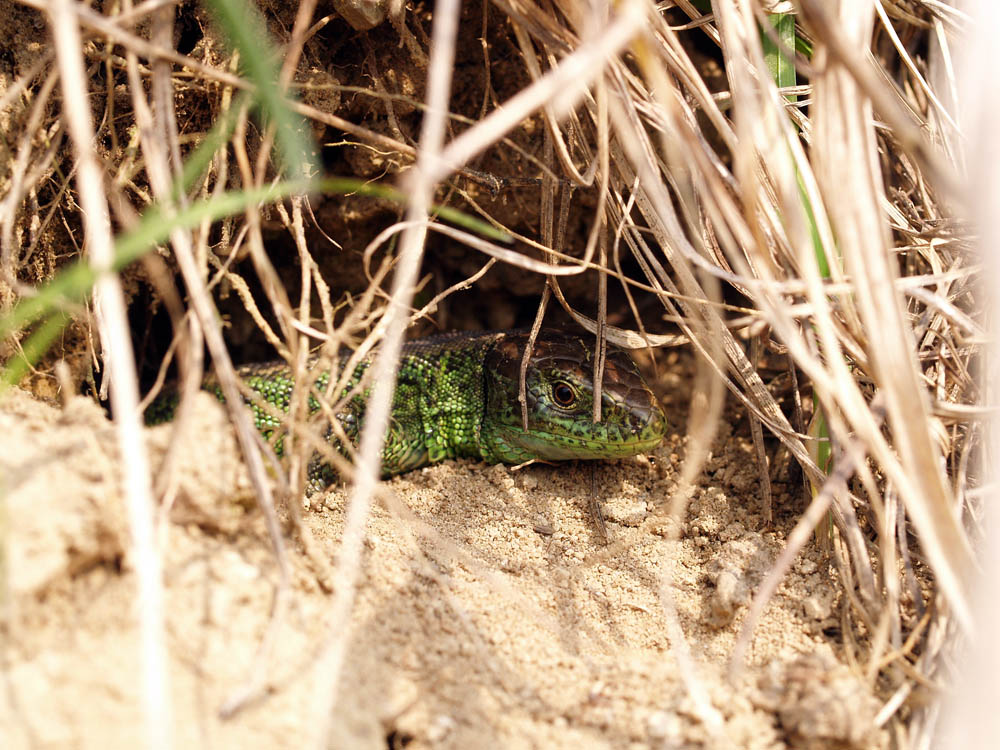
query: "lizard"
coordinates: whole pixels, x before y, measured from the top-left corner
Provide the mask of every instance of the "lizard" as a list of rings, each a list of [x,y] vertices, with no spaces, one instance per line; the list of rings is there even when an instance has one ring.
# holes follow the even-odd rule
[[[662,440],[668,426],[663,411],[631,358],[625,351],[609,346],[605,360],[601,397],[601,421],[594,423],[593,348],[583,337],[543,329],[535,342],[526,370],[527,430],[523,422],[519,393],[521,358],[530,336],[524,331],[467,332],[446,333],[407,342],[402,348],[389,426],[382,453],[381,471],[384,478],[448,459],[474,457],[490,463],[520,464],[534,460],[613,459],[649,452]],[[280,361],[240,366],[236,372],[258,400],[276,408],[268,410],[248,399],[256,427],[269,440],[282,425],[273,412],[287,412],[294,384],[289,364]],[[356,446],[363,423],[369,386],[352,396],[336,416],[347,438]],[[157,396],[144,414],[148,426],[172,420],[179,398],[174,390]],[[309,465],[310,491],[316,491],[336,480],[334,469],[317,457]],[[328,389],[330,372],[319,375],[308,404],[311,415],[321,409],[316,394]],[[341,398],[358,385],[371,362],[369,357],[356,366]],[[202,387],[223,399],[217,383],[207,377]],[[274,443],[278,456],[283,453],[280,436]],[[344,453],[330,429],[327,437]]]

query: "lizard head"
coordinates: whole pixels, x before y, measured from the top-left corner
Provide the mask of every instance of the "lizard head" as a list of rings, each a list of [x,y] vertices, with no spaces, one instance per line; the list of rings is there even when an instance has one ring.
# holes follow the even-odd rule
[[[505,334],[494,343],[485,360],[485,409],[480,438],[485,460],[519,463],[529,460],[604,459],[624,457],[649,451],[660,442],[666,432],[666,420],[663,412],[632,359],[623,351],[609,346],[604,366],[601,397],[601,422],[594,423],[594,365],[592,343],[583,337],[543,331],[536,341],[529,359],[525,378],[528,422],[525,430],[518,396],[521,361],[528,338],[528,333]]]

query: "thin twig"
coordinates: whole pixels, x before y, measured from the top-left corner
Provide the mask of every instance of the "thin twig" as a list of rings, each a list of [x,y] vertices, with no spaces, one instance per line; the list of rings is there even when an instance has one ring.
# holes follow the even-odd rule
[[[436,182],[434,166],[439,162],[444,140],[460,6],[457,0],[444,0],[435,7],[432,44],[428,73],[428,111],[423,120],[418,157],[409,192],[411,200],[406,216],[411,226],[404,230],[400,243],[400,259],[394,273],[390,304],[384,317],[386,334],[372,368],[374,384],[366,409],[357,465],[339,554],[337,578],[339,586],[331,604],[328,622],[329,638],[316,670],[317,686],[314,704],[312,746],[326,748],[348,642],[351,634],[350,622],[355,600],[365,528],[377,485],[383,445],[395,388],[395,375],[427,230],[426,222]]]
[[[165,634],[162,569],[153,526],[153,501],[148,459],[142,435],[138,386],[124,297],[118,276],[110,271],[113,261],[113,241],[102,170],[93,149],[94,132],[91,120],[87,81],[81,51],[81,39],[73,0],[53,0],[48,9],[50,15],[63,96],[63,111],[78,160],[77,183],[87,249],[93,265],[103,270],[95,286],[95,298],[104,356],[111,378],[111,400],[123,472],[123,481],[132,540],[132,553],[138,587],[138,610],[140,634],[141,689],[147,747],[170,749],[173,725]]]

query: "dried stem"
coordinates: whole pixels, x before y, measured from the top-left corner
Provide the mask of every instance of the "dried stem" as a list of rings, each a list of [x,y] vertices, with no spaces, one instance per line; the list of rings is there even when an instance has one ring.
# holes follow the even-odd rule
[[[132,540],[132,559],[138,584],[138,613],[140,629],[140,668],[146,738],[149,748],[171,748],[172,716],[165,635],[162,569],[153,526],[153,501],[148,459],[142,435],[138,384],[124,298],[119,278],[110,270],[113,262],[113,241],[103,172],[93,149],[94,130],[91,120],[87,83],[82,56],[80,33],[73,0],[55,0],[49,8],[63,97],[63,113],[77,156],[77,190],[84,218],[85,243],[93,266],[101,270],[94,292],[104,357],[110,376],[110,390]]]

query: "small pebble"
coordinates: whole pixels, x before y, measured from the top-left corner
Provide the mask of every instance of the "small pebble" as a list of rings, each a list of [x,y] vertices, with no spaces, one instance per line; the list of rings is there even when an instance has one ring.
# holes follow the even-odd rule
[[[832,612],[831,603],[814,595],[809,595],[802,602],[803,610],[806,616],[816,620],[822,621],[831,616]]]
[[[427,732],[427,739],[432,743],[440,743],[453,731],[456,726],[456,722],[451,717],[444,714],[440,714],[433,719]]]
[[[533,529],[536,533],[547,536],[552,536],[555,532],[554,526],[546,518],[539,518],[534,521]]]
[[[676,739],[680,737],[681,733],[681,725],[679,717],[674,714],[663,711],[656,711],[650,715],[647,721],[647,731],[651,739],[657,740]]]
[[[797,566],[798,572],[803,575],[810,575],[818,569],[816,562],[810,559],[802,559]]]

